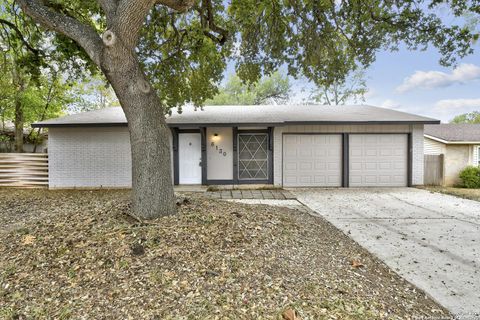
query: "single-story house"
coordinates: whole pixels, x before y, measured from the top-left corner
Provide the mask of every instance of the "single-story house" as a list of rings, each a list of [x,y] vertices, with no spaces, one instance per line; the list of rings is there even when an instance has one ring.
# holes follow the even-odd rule
[[[459,183],[459,174],[461,170],[470,165],[480,165],[480,124],[442,124],[438,125],[426,125],[424,131],[424,146],[425,154],[434,155],[444,154],[444,185],[449,186],[455,185]]]
[[[174,184],[201,184],[205,185],[238,184],[269,184],[288,187],[382,187],[422,185],[424,164],[423,138],[424,124],[437,124],[438,120],[398,111],[370,106],[345,106],[266,105],[262,106],[206,106],[203,111],[185,106],[181,114],[174,111],[166,120],[171,129],[172,173]],[[113,107],[35,123],[33,127],[44,127],[49,129],[48,151],[49,155],[49,188],[131,187],[131,161],[129,137],[126,119],[121,108]]]

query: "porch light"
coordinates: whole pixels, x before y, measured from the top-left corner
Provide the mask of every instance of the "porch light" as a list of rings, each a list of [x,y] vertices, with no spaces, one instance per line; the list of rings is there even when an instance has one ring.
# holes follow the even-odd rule
[[[212,139],[214,141],[218,141],[219,139],[220,138],[218,133],[214,133]]]

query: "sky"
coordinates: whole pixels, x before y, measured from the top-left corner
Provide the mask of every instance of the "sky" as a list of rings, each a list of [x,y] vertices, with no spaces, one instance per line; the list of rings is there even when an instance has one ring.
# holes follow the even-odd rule
[[[473,111],[480,111],[480,43],[475,44],[476,53],[458,61],[458,65],[448,68],[442,67],[439,63],[440,56],[434,48],[423,51],[410,51],[406,49],[401,49],[396,52],[379,51],[375,63],[366,70],[368,92],[365,97],[365,104],[394,109],[400,111],[408,112],[435,118],[447,123],[456,115]],[[304,80],[292,81],[292,99],[299,101],[307,94],[301,88],[314,87]]]

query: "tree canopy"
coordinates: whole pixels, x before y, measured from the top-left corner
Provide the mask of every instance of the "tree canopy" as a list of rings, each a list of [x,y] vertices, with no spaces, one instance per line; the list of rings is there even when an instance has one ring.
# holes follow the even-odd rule
[[[451,123],[460,124],[464,123],[469,124],[480,124],[480,112],[478,111],[472,111],[472,112],[459,115],[455,116],[450,122]]]
[[[243,82],[237,75],[231,75],[223,86],[221,86],[218,94],[204,103],[207,105],[248,105],[271,104],[283,104],[287,102],[289,98],[290,89],[290,85],[288,77],[283,75],[277,71],[270,76],[262,77],[258,82],[251,84]]]
[[[312,92],[309,99],[316,103],[320,103],[324,105],[344,105],[348,103],[360,103],[365,101],[365,95],[368,91],[366,83],[364,71],[363,70],[359,70],[353,72],[343,79],[335,79],[330,85],[326,84],[319,84]]]
[[[469,25],[446,25],[434,10],[440,6],[447,6],[453,15],[479,14],[478,2],[469,0],[444,1],[434,0],[385,1],[375,0],[349,1],[329,1],[306,0],[299,1],[215,0],[188,0],[138,1],[136,6],[127,5],[130,1],[101,0],[97,1],[68,1],[64,0],[48,1],[40,7],[41,1],[25,0],[19,2],[32,8],[40,8],[75,19],[88,34],[101,34],[113,26],[113,7],[117,5],[124,10],[143,8],[144,12],[138,12],[132,18],[146,20],[135,26],[140,36],[136,51],[165,108],[191,103],[201,105],[218,93],[218,89],[227,60],[234,60],[239,78],[251,82],[259,80],[264,73],[270,74],[283,65],[287,66],[289,75],[295,76],[304,75],[318,85],[331,85],[336,81],[341,81],[358,66],[367,67],[374,61],[376,52],[382,49],[396,50],[402,41],[409,49],[422,49],[433,44],[442,55],[441,63],[445,65],[455,63],[456,59],[472,52],[472,43],[479,35],[470,31]],[[66,55],[78,54],[76,45],[65,47],[65,43],[71,44],[70,40],[57,47]],[[95,53],[81,50],[79,57],[85,60],[88,55],[95,59]]]

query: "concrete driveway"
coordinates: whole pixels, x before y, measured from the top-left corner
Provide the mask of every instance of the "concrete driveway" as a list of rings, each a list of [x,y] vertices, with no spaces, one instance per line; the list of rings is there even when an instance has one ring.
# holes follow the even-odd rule
[[[292,189],[298,200],[325,218],[379,258],[406,279],[428,293],[461,319],[480,319],[480,203],[455,197],[412,188],[386,188],[384,189]]]

